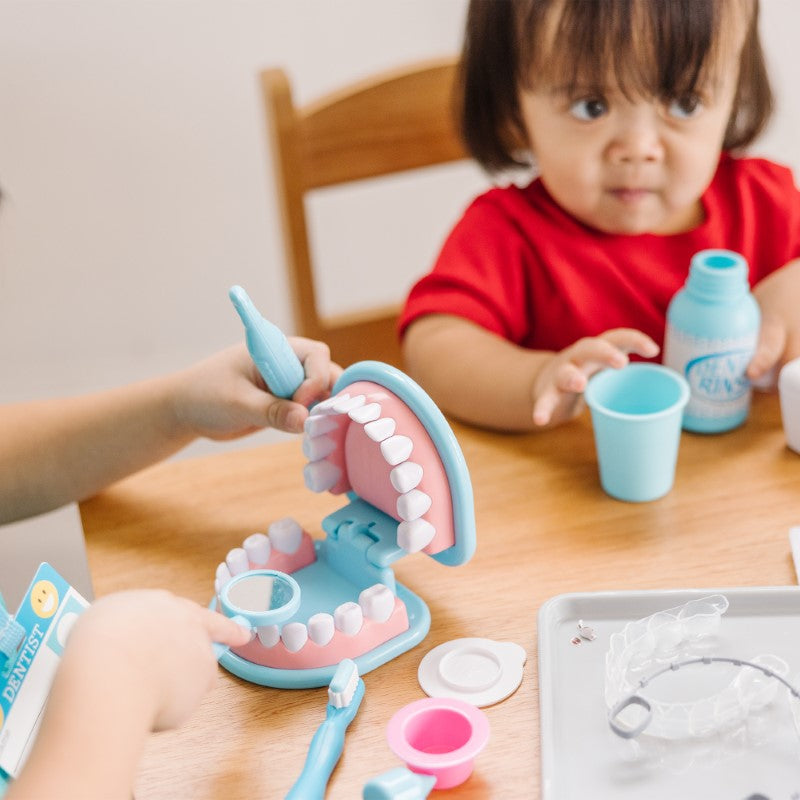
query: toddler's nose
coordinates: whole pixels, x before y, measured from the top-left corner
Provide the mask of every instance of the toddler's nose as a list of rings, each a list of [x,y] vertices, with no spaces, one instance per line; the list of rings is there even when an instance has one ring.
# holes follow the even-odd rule
[[[663,158],[664,151],[657,118],[655,113],[644,108],[626,115],[622,118],[615,132],[609,147],[609,156],[614,163],[624,164],[657,161]]]

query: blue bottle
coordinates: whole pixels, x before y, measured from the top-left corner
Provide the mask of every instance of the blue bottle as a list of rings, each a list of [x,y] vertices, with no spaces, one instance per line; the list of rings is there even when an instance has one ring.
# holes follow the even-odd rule
[[[668,308],[663,362],[685,376],[690,386],[691,396],[683,416],[683,428],[689,431],[708,433],[724,432],[740,425],[748,418],[752,387],[744,372],[756,348],[760,322],[760,309],[749,289],[747,261],[739,254],[728,250],[712,249],[698,252],[693,256],[686,284],[672,299]]]

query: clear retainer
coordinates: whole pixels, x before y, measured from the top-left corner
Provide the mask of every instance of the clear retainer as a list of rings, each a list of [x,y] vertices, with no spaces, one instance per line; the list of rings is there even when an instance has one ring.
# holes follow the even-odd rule
[[[633,738],[646,731],[647,735],[667,739],[679,739],[711,735],[743,720],[751,713],[767,706],[774,698],[782,683],[789,689],[791,709],[797,732],[800,737],[800,693],[786,680],[788,665],[779,656],[764,654],[748,660],[710,655],[708,651],[719,628],[722,616],[728,608],[728,600],[722,595],[711,595],[627,624],[622,631],[612,635],[606,658],[605,696],[612,731],[625,738]],[[727,663],[737,668],[732,680],[720,690],[700,698],[676,703],[643,696],[643,692],[654,679],[684,667],[695,669],[714,663]]]

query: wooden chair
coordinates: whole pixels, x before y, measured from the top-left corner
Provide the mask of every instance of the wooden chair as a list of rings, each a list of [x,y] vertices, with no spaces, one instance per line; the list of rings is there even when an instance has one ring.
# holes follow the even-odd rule
[[[400,349],[396,329],[401,303],[332,316],[321,316],[317,300],[304,199],[311,190],[463,159],[467,156],[456,131],[452,97],[456,71],[456,59],[446,58],[419,63],[358,82],[298,109],[294,104],[288,79],[282,69],[269,69],[260,74],[274,160],[278,200],[282,217],[290,286],[297,333],[329,343],[333,358],[345,366],[361,359],[374,359],[400,366]]]

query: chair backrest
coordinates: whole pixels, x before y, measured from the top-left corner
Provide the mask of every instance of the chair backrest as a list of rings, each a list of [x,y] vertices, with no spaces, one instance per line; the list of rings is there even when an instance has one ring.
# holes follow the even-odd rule
[[[260,73],[275,168],[275,177],[284,233],[289,280],[297,333],[329,343],[333,358],[343,365],[370,358],[400,366],[400,351],[396,327],[401,304],[359,310],[346,314],[323,316],[319,310],[305,209],[305,195],[312,190],[468,158],[456,130],[453,109],[453,90],[456,74],[456,58],[426,61],[378,75],[344,88],[303,107],[295,107],[287,75],[280,69],[270,69]]]

